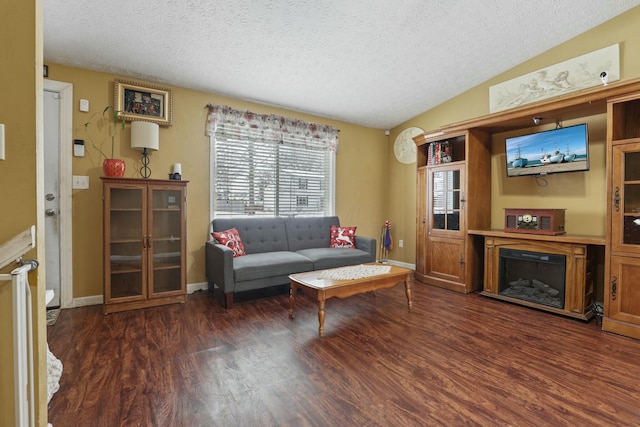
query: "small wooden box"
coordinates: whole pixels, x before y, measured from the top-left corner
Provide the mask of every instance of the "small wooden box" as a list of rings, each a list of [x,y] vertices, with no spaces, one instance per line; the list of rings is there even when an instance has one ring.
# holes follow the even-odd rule
[[[505,226],[504,231],[509,232],[548,235],[554,235],[565,234],[565,209],[507,209],[505,211]]]

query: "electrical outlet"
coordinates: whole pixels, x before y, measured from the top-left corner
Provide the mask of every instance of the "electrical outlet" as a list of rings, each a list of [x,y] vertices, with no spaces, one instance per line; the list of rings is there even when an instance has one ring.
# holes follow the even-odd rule
[[[87,176],[73,176],[72,185],[72,189],[89,189],[89,177]]]
[[[404,242],[403,240],[399,240],[398,243],[399,248],[403,248]]]

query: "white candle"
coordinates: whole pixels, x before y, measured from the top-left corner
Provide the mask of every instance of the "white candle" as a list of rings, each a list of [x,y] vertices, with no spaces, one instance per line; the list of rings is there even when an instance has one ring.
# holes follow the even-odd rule
[[[181,163],[175,163],[173,166],[173,173],[182,174],[181,169]]]

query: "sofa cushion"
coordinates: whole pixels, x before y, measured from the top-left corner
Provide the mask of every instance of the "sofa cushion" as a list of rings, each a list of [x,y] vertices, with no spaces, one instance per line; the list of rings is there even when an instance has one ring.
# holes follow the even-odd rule
[[[340,226],[338,216],[330,216],[328,217],[289,217],[285,219],[285,223],[289,245],[289,250],[294,251],[298,251],[303,249],[316,248],[328,248],[330,243],[330,230],[331,226]]]
[[[285,225],[284,218],[261,218],[254,217],[250,218],[217,218],[212,221],[212,225],[213,231],[220,231],[232,228],[236,228],[244,245],[247,254],[252,254],[269,252],[274,251],[285,251],[289,250]]]
[[[357,249],[333,248],[326,247],[324,248],[318,248],[304,249],[296,252],[296,253],[304,256],[313,261],[313,270],[317,270],[341,267],[350,265],[366,263],[374,261],[369,253],[365,251]]]
[[[223,245],[229,248],[233,251],[233,257],[243,256],[246,255],[245,249],[237,230],[234,228],[219,232],[213,232],[212,236],[218,243]]]
[[[234,277],[236,282],[279,276],[309,271],[313,269],[313,263],[309,258],[297,253],[285,251],[278,251],[265,253],[249,254],[242,257],[234,258],[233,263]]]
[[[356,231],[357,227],[343,227],[331,226],[330,235],[330,248],[346,248],[355,249],[355,239]]]

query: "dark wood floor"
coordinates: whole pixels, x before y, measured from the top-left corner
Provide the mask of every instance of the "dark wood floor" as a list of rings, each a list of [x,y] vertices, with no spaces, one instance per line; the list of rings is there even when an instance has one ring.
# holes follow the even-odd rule
[[[50,403],[49,420],[55,426],[401,426],[424,425],[446,426],[469,425],[494,426],[640,426],[640,341],[603,332],[593,321],[587,323],[486,298],[477,294],[465,295],[414,283],[414,310],[408,314],[403,286],[340,300],[328,300],[324,339],[317,338],[317,304],[303,293],[297,300],[294,320],[287,318],[288,296],[283,294],[238,303],[227,312],[205,291],[188,296],[188,303],[105,315],[98,306],[63,310],[56,324],[48,328],[50,349],[65,364],[59,390]]]

